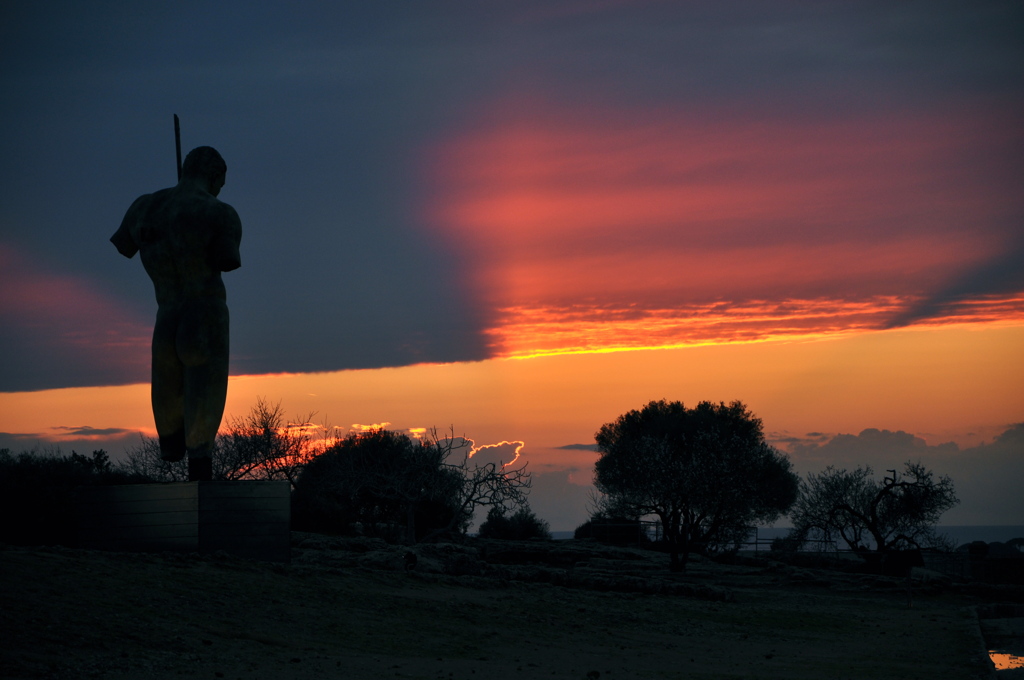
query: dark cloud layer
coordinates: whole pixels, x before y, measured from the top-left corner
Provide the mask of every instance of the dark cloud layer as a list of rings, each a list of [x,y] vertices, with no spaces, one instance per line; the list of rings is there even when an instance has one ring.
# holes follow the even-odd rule
[[[950,475],[961,503],[945,515],[940,523],[948,525],[1018,525],[1024,516],[1024,496],[1019,489],[1024,473],[1024,423],[1017,423],[1008,427],[989,443],[963,448],[952,442],[930,445],[922,438],[907,432],[868,428],[857,434],[826,435],[815,431],[802,438],[769,437],[772,442],[787,452],[798,474],[819,473],[828,466],[849,470],[870,465],[877,479],[888,474],[888,470],[901,470],[906,462],[921,462],[937,475]],[[568,472],[553,472],[538,477],[531,499],[533,507],[544,507],[549,516],[570,517],[578,524],[586,519],[586,509],[595,490],[592,486],[569,484]],[[559,449],[594,449],[594,445],[574,444]]]
[[[1024,422],[1008,426],[993,442],[962,449],[952,442],[930,445],[919,437],[903,431],[867,429],[857,435],[845,434],[836,435],[821,443],[795,443],[786,447],[799,472],[819,472],[829,465],[842,469],[870,466],[878,478],[892,469],[901,470],[905,462],[921,462],[938,475],[947,475],[951,477],[961,503],[944,517],[943,524],[1019,524],[1024,514],[1024,495],[1019,492],[1020,480],[1024,478]]]
[[[87,453],[101,449],[107,451],[115,461],[123,458],[125,452],[139,445],[142,440],[142,433],[121,428],[94,428],[87,426],[79,427],[54,427],[45,432],[33,433],[14,433],[0,432],[0,449],[6,449],[15,454],[28,451],[40,453],[50,453],[66,455],[72,452]]]
[[[236,207],[243,221],[243,268],[226,276],[232,315],[233,373],[300,372],[482,359],[489,355],[484,335],[495,312],[480,301],[467,274],[474,253],[422,225],[420,156],[438,140],[475,124],[483,108],[507,92],[533,91],[573,107],[700,108],[807,118],[941,108],[972,100],[995,102],[1020,113],[1024,51],[1018,36],[1024,13],[1020,3],[806,3],[521,3],[196,3],[153,4],[42,2],[6,4],[0,12],[0,83],[4,91],[0,169],[0,254],[17,258],[17,266],[0,268],[0,391],[146,381],[149,373],[145,332],[156,309],[139,261],[124,261],[107,241],[134,197],[169,185],[174,178],[171,113],[181,114],[184,146],[214,145],[230,166],[222,198]],[[59,274],[66,290],[89,290],[91,305],[68,317],[55,298],[32,311],[11,302],[16,281],[52,280]],[[994,291],[994,284],[951,284],[950,293]],[[986,238],[1007,225],[975,225]]]
[[[955,315],[958,305],[987,296],[999,297],[1024,291],[1024,215],[1018,232],[1000,252],[983,262],[953,276],[950,281],[896,316],[885,325],[890,329],[909,325],[914,322],[938,316]]]
[[[72,437],[77,436],[102,437],[107,437],[115,435],[134,434],[133,431],[122,428],[96,428],[89,426],[55,426],[53,429],[57,431],[62,436]]]

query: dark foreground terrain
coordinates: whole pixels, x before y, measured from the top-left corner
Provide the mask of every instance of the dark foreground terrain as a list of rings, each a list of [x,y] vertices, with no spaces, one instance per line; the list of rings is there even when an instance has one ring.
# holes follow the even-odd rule
[[[2,547],[0,557],[0,678],[265,678],[434,678],[619,680],[628,678],[955,679],[991,677],[973,607],[986,600],[1019,597],[1018,591],[984,590],[953,584],[933,574],[918,582],[911,609],[901,581],[766,562],[730,566],[698,560],[683,577],[668,575],[666,556],[576,543],[417,547],[416,566],[407,572],[406,550],[373,542],[296,534],[291,564],[253,562],[223,555],[121,554],[58,548]]]

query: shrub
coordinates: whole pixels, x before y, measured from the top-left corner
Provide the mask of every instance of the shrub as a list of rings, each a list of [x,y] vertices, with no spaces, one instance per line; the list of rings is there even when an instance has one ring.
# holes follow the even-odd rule
[[[300,529],[333,533],[355,533],[357,524],[363,534],[393,540],[414,537],[418,540],[430,533],[453,524],[458,509],[454,504],[457,488],[461,487],[462,477],[458,472],[444,465],[444,452],[411,439],[405,434],[384,430],[375,430],[350,435],[308,462],[296,481],[293,497],[293,525]]]
[[[486,519],[481,526],[479,532],[479,537],[506,540],[551,539],[548,523],[536,517],[528,507],[522,507],[512,514],[507,516],[504,506],[494,506],[489,511]]]
[[[646,544],[650,542],[639,520],[621,517],[611,517],[600,514],[596,514],[589,520],[575,529],[574,538],[579,539],[593,539],[606,544],[624,546],[633,545],[633,546]]]
[[[0,451],[0,510],[5,520],[0,526],[0,540],[13,544],[28,545],[76,545],[75,504],[76,487],[97,484],[141,483],[149,480],[114,469],[105,450],[95,450],[90,457],[73,452],[66,456],[58,451],[44,452],[30,451],[13,454],[6,448]]]
[[[404,434],[380,429],[351,434],[307,462],[296,482],[292,499],[293,526],[307,530],[349,534],[358,523],[363,533],[393,540],[404,535],[406,541],[461,537],[466,532],[476,507],[523,504],[531,479],[524,466],[511,468],[491,462],[480,464],[470,457],[470,447],[464,438],[434,436],[427,442],[414,441]]]

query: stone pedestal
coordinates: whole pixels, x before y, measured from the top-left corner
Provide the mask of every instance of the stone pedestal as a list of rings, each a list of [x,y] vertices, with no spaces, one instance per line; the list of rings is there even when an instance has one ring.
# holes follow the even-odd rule
[[[176,551],[209,553],[223,551],[236,556],[274,561],[289,561],[290,489],[286,481],[217,481],[159,484],[81,487],[78,491],[77,504],[78,539],[80,547],[92,549],[134,551]]]

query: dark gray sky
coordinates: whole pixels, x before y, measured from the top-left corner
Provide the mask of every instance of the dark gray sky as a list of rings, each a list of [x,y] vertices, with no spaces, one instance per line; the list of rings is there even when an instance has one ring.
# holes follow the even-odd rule
[[[919,278],[893,277],[893,295],[924,296],[921,309],[941,308],[941,292],[957,296],[956,280],[967,280],[972,294],[1019,292],[1022,158],[1024,111],[1024,6],[1017,2],[811,2],[803,3],[591,2],[151,3],[6,2],[0,12],[0,130],[0,392],[147,381],[148,338],[155,310],[152,290],[139,262],[123,260],[107,241],[134,197],[174,183],[173,112],[181,115],[183,150],[208,143],[220,150],[230,167],[221,199],[235,206],[243,221],[242,269],[225,276],[232,312],[232,373],[308,372],[482,359],[491,355],[487,331],[499,324],[500,302],[481,289],[481,271],[508,265],[488,248],[430,226],[421,206],[432,200],[432,157],[447,141],[486,132],[496,117],[535,119],[546,101],[585,127],[602,111],[637,112],[775,121],[818,129],[824,121],[880,121],[949,114],[985,144],[943,151],[949,182],[962,185],[961,173],[1003,199],[975,222],[937,223],[938,241],[976,233],[980,247],[945,278],[935,278],[935,262]],[[917,234],[931,218],[918,198],[911,218],[883,230],[868,221],[774,225],[755,239],[749,230],[736,237],[776,246],[790,228],[795,241],[811,231],[837,248],[849,240],[853,251],[890,233]],[[922,136],[929,143],[964,132],[959,123]],[[568,253],[585,246],[587,233],[558,243]],[[612,225],[627,247],[637,225]],[[596,287],[588,300],[601,302],[605,291]]]

